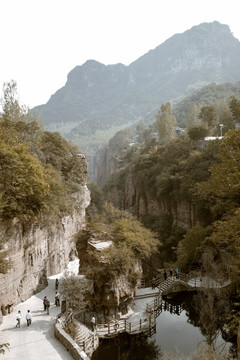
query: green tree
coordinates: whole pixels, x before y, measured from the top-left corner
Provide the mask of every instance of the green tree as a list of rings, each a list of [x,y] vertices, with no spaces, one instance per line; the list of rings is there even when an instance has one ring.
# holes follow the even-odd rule
[[[88,188],[90,191],[91,200],[90,204],[87,209],[87,214],[91,217],[92,217],[97,213],[102,211],[103,201],[103,192],[102,190],[96,183],[92,182],[87,184]]]
[[[46,196],[49,191],[49,186],[46,180],[46,176],[42,167],[38,159],[29,154],[25,146],[19,145],[11,147],[0,140],[0,211],[0,215],[5,218],[11,218],[15,216],[19,216],[26,217],[30,216],[44,208]]]
[[[228,130],[232,130],[235,129],[235,123],[234,118],[231,111],[229,107],[226,107],[220,111],[219,114],[219,124],[223,124],[222,133],[224,135],[226,134]],[[219,128],[219,135],[220,133],[220,126]]]
[[[232,97],[231,98],[231,99],[229,103],[229,106],[231,110],[233,117],[236,123],[239,123],[240,121],[240,99],[238,99],[234,96]]]
[[[200,260],[201,256],[208,245],[209,245],[207,239],[211,233],[208,228],[204,228],[199,225],[196,225],[189,230],[184,237],[179,243],[177,249],[177,262],[181,268],[189,272],[193,268],[200,266]]]
[[[222,250],[227,254],[227,263],[224,265],[231,269],[231,274],[233,281],[239,282],[240,266],[240,245],[239,241],[240,233],[240,207],[234,213],[228,214],[221,220],[220,220],[214,224],[214,230],[211,236],[211,240]]]
[[[144,259],[148,258],[152,253],[156,252],[158,243],[155,234],[148,229],[143,226],[139,221],[134,219],[133,217],[129,216],[129,218],[118,219],[114,222],[113,227],[113,233],[116,245],[121,247],[123,245],[132,250],[134,254],[137,258]]]
[[[133,270],[136,263],[143,260],[150,258],[153,253],[157,251],[158,241],[155,235],[151,230],[147,229],[135,218],[128,213],[118,210],[110,203],[106,203],[103,208],[103,212],[99,215],[90,223],[88,225],[89,232],[88,237],[92,239],[108,241],[111,240],[113,245],[103,250],[99,253],[92,253],[93,260],[87,271],[87,276],[94,280],[99,288],[107,281],[112,281],[121,274],[128,275],[131,282],[136,281]]]
[[[46,131],[42,135],[39,147],[42,153],[42,162],[46,164],[51,164],[62,176],[64,180],[69,186],[71,192],[75,192],[79,190],[79,185],[84,185],[86,180],[87,174],[87,165],[85,161],[79,156],[77,147],[73,146],[58,133],[56,132],[53,133]]]
[[[189,106],[186,116],[186,125],[187,129],[192,128],[190,127],[196,126],[200,124],[200,120],[199,120],[198,116],[200,109],[200,105],[194,103]]]
[[[201,125],[196,125],[189,128],[188,131],[188,135],[191,140],[196,141],[204,139],[208,134],[209,132],[208,127],[207,129],[204,125],[200,124]]]
[[[202,123],[209,127],[209,129],[213,134],[215,130],[218,122],[216,109],[215,108],[213,105],[209,105],[207,106],[202,106],[198,116]]]
[[[3,108],[3,112],[2,116],[4,120],[7,120],[15,122],[18,121],[23,120],[28,111],[27,107],[21,106],[20,107],[19,102],[17,94],[17,83],[13,80],[9,81],[11,82],[5,82],[3,85],[3,94],[4,92],[2,103]]]
[[[206,182],[198,183],[196,187],[196,192],[198,196],[204,199],[210,198],[211,200],[216,202],[218,199],[227,200],[231,200],[239,203],[240,185],[239,179],[240,175],[240,129],[236,130],[232,130],[228,132],[221,142],[219,151],[218,162],[209,170],[211,175],[209,180]]]
[[[161,111],[158,112],[156,116],[156,128],[157,128],[160,139],[162,144],[168,143],[168,142],[176,137],[176,130],[177,122],[175,116],[173,116],[172,112],[171,105],[168,101],[166,104],[162,104],[161,107]]]
[[[90,283],[85,277],[74,274],[75,273],[64,272],[61,282],[61,294],[68,304],[73,310],[82,310],[86,307],[88,302],[87,301],[86,295],[90,290],[91,292],[91,285]]]

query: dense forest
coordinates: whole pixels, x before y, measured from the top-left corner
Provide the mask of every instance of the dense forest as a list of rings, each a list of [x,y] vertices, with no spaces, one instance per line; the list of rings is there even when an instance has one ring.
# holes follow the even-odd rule
[[[114,154],[116,170],[108,179],[102,189],[98,188],[96,184],[89,185],[92,191],[92,208],[100,209],[103,199],[112,201],[115,205],[123,210],[131,210],[145,226],[158,235],[158,266],[160,261],[162,269],[179,266],[185,273],[195,268],[214,277],[231,278],[231,287],[229,291],[231,311],[227,317],[228,336],[236,339],[239,314],[239,270],[240,196],[239,178],[240,174],[240,131],[238,127],[240,120],[240,100],[233,95],[227,104],[223,103],[221,109],[210,103],[193,110],[196,116],[189,116],[186,120],[187,126],[184,132],[176,134],[177,118],[173,115],[170,103],[163,104],[156,116],[155,123],[149,126],[141,124],[135,129],[118,132],[109,143],[109,148],[117,144],[117,149]],[[139,216],[135,207],[127,209],[125,204],[126,190],[130,177],[132,185],[143,198],[146,191],[150,197],[160,203],[164,198],[174,203],[186,201],[195,208],[196,220],[192,226],[184,227],[176,226],[170,212],[166,211],[160,214]],[[224,136],[219,136],[221,130],[220,123],[224,130]],[[211,140],[203,140],[209,135]],[[214,301],[220,301],[221,296]]]

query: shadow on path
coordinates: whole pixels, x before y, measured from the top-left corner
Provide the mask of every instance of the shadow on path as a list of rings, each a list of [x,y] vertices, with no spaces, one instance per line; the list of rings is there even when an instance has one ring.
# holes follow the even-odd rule
[[[13,312],[3,317],[3,322],[0,326],[1,336],[1,343],[10,342],[10,351],[7,350],[3,356],[4,360],[12,359],[25,360],[72,360],[73,358],[62,344],[55,338],[54,331],[54,326],[56,317],[60,312],[62,308],[54,306],[55,300],[55,279],[58,278],[60,283],[58,289],[59,293],[61,288],[61,278],[62,274],[58,274],[48,279],[48,286],[40,292],[34,295],[26,301],[19,304],[14,308]],[[43,309],[43,301],[44,295],[48,297],[50,302],[49,316]],[[32,323],[28,328],[27,326],[25,317],[28,309],[32,314]],[[20,328],[16,328],[16,314],[20,309],[22,317]]]

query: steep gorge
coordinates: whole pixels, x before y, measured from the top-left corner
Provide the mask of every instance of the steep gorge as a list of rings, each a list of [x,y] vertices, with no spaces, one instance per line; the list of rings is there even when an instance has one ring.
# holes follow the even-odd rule
[[[144,187],[139,188],[135,181],[133,173],[129,172],[125,177],[124,184],[120,191],[116,186],[107,187],[107,190],[105,194],[106,200],[111,202],[118,208],[130,211],[131,213],[139,218],[143,218],[144,216],[159,217],[166,215],[170,218],[173,226],[182,228],[187,230],[188,229],[200,222],[200,220],[197,216],[197,206],[190,201],[186,200],[175,200],[167,196],[163,196],[159,199],[153,196],[151,189]]]

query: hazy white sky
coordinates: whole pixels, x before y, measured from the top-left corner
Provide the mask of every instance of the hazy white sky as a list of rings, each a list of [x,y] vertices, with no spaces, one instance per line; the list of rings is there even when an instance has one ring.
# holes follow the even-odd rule
[[[46,103],[53,94],[66,83],[68,73],[77,65],[81,65],[89,59],[93,59],[106,65],[120,63],[128,65],[175,34],[183,32],[200,23],[216,21],[229,25],[234,36],[240,40],[239,0],[138,0],[0,0],[0,23],[1,45],[0,70],[0,96],[2,96],[2,84],[12,79],[17,81],[20,101],[30,107]]]

